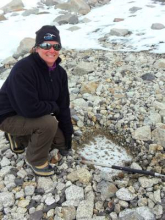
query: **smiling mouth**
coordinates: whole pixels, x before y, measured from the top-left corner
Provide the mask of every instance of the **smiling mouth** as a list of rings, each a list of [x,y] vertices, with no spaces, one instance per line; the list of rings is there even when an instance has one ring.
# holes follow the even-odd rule
[[[47,55],[47,57],[54,58],[56,56],[54,55]]]

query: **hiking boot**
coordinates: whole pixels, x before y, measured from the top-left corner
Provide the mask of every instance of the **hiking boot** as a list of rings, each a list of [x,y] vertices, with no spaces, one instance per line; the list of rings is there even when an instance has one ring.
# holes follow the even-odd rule
[[[14,135],[13,137],[10,133],[6,133],[5,131],[5,137],[7,141],[9,141],[10,148],[12,152],[17,154],[21,154],[25,152],[25,147],[23,145],[19,146],[17,144],[15,140]]]
[[[34,173],[35,174],[38,176],[46,177],[51,176],[55,174],[55,169],[47,162],[44,164],[40,166],[34,166],[30,164],[27,160],[26,158],[26,160],[27,166],[28,164]]]

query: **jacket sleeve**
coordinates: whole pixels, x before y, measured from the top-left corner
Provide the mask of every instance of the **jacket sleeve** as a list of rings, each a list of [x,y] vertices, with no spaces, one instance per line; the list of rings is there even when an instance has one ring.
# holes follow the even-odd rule
[[[63,132],[65,137],[65,139],[70,139],[72,134],[73,134],[73,126],[71,122],[70,107],[69,109],[70,103],[69,91],[68,86],[68,78],[66,73],[64,70],[64,73],[62,83],[62,91],[59,98],[57,103],[60,109],[60,112],[57,118],[59,122],[59,126]]]
[[[49,114],[58,110],[58,107],[55,101],[43,101],[39,100],[38,93],[36,86],[36,82],[34,74],[28,73],[28,70],[25,71],[21,70],[20,72],[19,68],[14,68],[11,72],[10,76],[8,79],[8,89],[7,94],[8,92],[8,97],[13,108],[17,114],[23,116],[23,117],[32,118],[40,117],[44,115]],[[28,68],[30,72],[32,69]]]

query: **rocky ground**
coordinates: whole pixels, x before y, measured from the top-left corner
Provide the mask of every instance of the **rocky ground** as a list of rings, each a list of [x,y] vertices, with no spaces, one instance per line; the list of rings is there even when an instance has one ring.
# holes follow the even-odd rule
[[[61,56],[63,60],[62,64],[68,72],[71,103],[72,120],[75,132],[74,137],[74,146],[73,155],[63,158],[56,166],[57,174],[47,178],[34,176],[31,170],[24,162],[25,154],[20,155],[16,155],[11,152],[8,144],[3,137],[3,133],[1,133],[0,144],[0,149],[1,153],[0,158],[0,219],[7,220],[13,219],[18,220],[28,219],[35,220],[43,219],[56,220],[82,220],[107,220],[127,220],[132,219],[139,220],[143,220],[165,219],[165,186],[164,179],[136,174],[120,173],[113,178],[110,174],[80,163],[76,160],[80,158],[77,151],[86,140],[92,135],[94,136],[97,132],[108,134],[113,140],[129,150],[133,156],[133,160],[125,165],[134,168],[157,172],[165,175],[165,100],[164,96],[165,92],[165,80],[164,76],[165,66],[165,60],[163,55],[153,54],[146,52],[133,53],[92,50],[85,51],[63,50]],[[3,61],[4,65],[0,70],[0,78],[5,79],[13,65],[17,60],[11,57]]]

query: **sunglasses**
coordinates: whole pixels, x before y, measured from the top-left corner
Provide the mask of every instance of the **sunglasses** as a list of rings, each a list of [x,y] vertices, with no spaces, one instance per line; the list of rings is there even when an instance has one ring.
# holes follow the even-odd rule
[[[56,51],[60,51],[61,47],[61,45],[59,44],[53,44],[47,43],[43,43],[38,45],[41,49],[48,50],[49,50],[53,47],[54,50]]]

